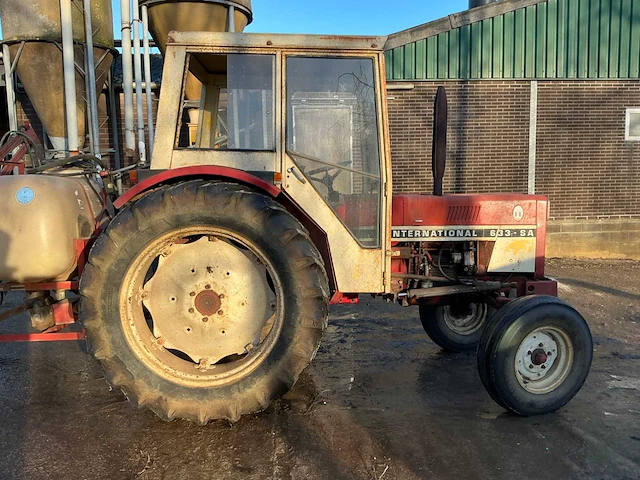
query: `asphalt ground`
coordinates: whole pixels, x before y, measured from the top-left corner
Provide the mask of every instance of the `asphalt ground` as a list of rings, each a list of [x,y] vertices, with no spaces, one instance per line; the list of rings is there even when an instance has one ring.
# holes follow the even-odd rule
[[[553,415],[521,419],[505,413],[485,392],[477,374],[474,354],[445,354],[424,334],[415,309],[405,309],[376,300],[355,306],[332,306],[329,327],[318,355],[291,392],[262,413],[243,417],[238,423],[215,422],[203,428],[183,421],[164,423],[148,411],[134,409],[121,392],[109,390],[100,367],[78,342],[50,344],[0,344],[0,478],[5,479],[371,479],[640,479],[640,264],[626,261],[549,261],[549,274],[560,280],[560,295],[579,309],[590,323],[596,344],[593,368],[584,388],[570,404]],[[25,314],[0,326],[0,332],[16,332],[29,322]]]

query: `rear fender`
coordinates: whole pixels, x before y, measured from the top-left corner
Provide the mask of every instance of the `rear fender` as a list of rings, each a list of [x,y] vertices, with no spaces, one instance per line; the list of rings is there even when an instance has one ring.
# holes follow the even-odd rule
[[[218,166],[192,166],[162,171],[144,180],[137,184],[117,199],[114,203],[115,209],[120,209],[128,203],[146,193],[160,186],[188,180],[199,179],[212,179],[229,180],[239,183],[252,186],[269,195],[275,198],[281,193],[280,189],[274,185],[258,177],[247,172],[231,168]]]

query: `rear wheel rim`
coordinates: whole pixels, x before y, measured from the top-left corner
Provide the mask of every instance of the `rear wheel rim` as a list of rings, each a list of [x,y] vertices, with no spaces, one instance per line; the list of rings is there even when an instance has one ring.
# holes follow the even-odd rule
[[[459,315],[454,313],[449,305],[445,305],[443,308],[443,318],[448,328],[455,333],[459,335],[466,336],[472,335],[478,331],[483,327],[486,317],[486,304],[480,303],[481,304],[473,303],[469,305],[470,311],[468,314]]]
[[[559,388],[569,376],[574,362],[574,348],[569,336],[563,329],[555,326],[539,327],[529,334],[520,344],[515,359],[515,369],[518,382],[527,392],[538,395],[547,394]]]
[[[120,292],[121,325],[128,343],[138,358],[155,373],[172,382],[194,387],[213,387],[236,382],[248,376],[259,367],[274,349],[284,324],[283,286],[272,263],[261,249],[253,242],[229,230],[207,226],[200,226],[174,230],[149,243],[135,258],[126,272]],[[217,258],[232,265],[225,268],[211,262]],[[191,283],[185,281],[191,274],[194,278]],[[243,282],[232,279],[243,275]],[[251,314],[259,312],[254,321]],[[246,271],[253,272],[247,277]]]

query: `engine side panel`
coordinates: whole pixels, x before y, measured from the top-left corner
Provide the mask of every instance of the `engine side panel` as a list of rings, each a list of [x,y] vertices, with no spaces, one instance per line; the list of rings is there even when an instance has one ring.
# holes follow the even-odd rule
[[[468,250],[475,256],[476,273],[534,274],[535,278],[542,278],[544,274],[544,258],[546,243],[546,229],[548,202],[545,196],[511,194],[505,195],[452,195],[437,197],[426,195],[407,194],[393,196],[393,216],[392,239],[396,246],[414,242],[449,245],[461,251]]]

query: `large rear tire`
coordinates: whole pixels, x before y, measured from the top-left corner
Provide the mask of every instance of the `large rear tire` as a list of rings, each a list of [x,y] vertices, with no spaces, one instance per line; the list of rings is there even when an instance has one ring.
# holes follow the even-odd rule
[[[587,378],[592,361],[593,347],[592,337],[587,322],[573,307],[558,298],[547,296],[530,296],[517,299],[500,308],[487,325],[478,346],[477,359],[480,378],[490,396],[500,405],[511,412],[523,416],[540,415],[556,411],[571,401],[581,388]]]
[[[482,335],[483,329],[487,321],[489,309],[487,303],[467,303],[454,307],[447,305],[442,306],[419,305],[420,320],[425,331],[434,342],[445,350],[453,352],[462,352],[475,351]]]
[[[276,398],[289,390],[315,355],[327,324],[329,287],[322,259],[303,226],[274,200],[240,185],[220,182],[190,181],[155,190],[120,212],[93,247],[81,280],[82,303],[80,312],[94,355],[102,363],[108,383],[122,390],[134,404],[148,407],[164,420],[182,418],[201,424],[220,418],[236,421],[244,414],[263,410]]]

